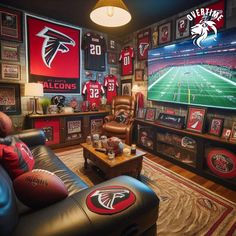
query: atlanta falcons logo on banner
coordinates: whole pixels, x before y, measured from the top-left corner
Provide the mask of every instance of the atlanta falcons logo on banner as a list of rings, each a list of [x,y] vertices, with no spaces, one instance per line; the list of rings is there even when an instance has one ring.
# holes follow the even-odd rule
[[[86,199],[87,207],[92,211],[99,214],[114,214],[122,211],[134,204],[136,199],[134,193],[130,190],[124,187],[120,186],[107,186],[105,187],[96,189],[89,194]]]
[[[150,44],[150,38],[151,32],[150,28],[147,29],[138,33],[137,36],[137,46],[138,56],[138,60],[146,60],[148,55],[148,51]]]
[[[139,48],[139,52],[141,56],[145,56],[144,55],[146,51],[147,49],[148,51],[149,43],[140,43]]]
[[[44,29],[37,34],[37,36],[44,38],[44,40],[42,48],[42,58],[44,62],[47,67],[51,68],[51,64],[54,58],[57,54],[58,52],[65,53],[69,51],[69,48],[65,45],[68,44],[74,46],[75,46],[75,43],[73,39],[72,39],[68,36],[58,31],[48,27],[45,27]]]

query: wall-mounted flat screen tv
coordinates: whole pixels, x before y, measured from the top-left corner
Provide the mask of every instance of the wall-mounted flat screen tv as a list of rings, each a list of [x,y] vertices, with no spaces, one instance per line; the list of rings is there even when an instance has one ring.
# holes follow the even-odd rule
[[[213,35],[208,36],[204,42],[202,42],[202,48],[194,45],[192,40],[190,40],[150,50],[148,54],[148,100],[174,103],[219,108],[232,109],[236,109],[236,28],[222,32],[218,32],[217,36],[215,40]]]

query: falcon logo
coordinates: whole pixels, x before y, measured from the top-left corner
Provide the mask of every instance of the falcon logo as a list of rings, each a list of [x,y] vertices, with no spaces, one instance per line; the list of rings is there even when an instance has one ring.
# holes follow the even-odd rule
[[[65,53],[69,52],[69,48],[65,45],[70,45],[75,46],[75,41],[66,35],[58,31],[48,27],[46,27],[38,33],[37,36],[44,38],[41,55],[45,65],[49,68],[51,68],[51,64],[53,61],[58,52]]]
[[[139,52],[141,56],[144,56],[145,51],[148,49],[149,45],[149,43],[140,43],[139,46]]]
[[[86,201],[88,208],[92,211],[96,213],[103,214],[113,214],[124,210],[131,206],[135,201],[135,196],[129,189],[119,186],[106,186],[108,187],[100,188],[95,190],[89,194]]]

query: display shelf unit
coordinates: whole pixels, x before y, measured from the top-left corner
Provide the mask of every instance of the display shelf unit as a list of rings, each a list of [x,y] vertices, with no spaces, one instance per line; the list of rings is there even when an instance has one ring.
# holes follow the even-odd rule
[[[134,124],[136,132],[134,134],[135,141],[139,147],[184,168],[214,181],[236,191],[236,176],[229,178],[225,175],[222,176],[216,172],[215,174],[209,167],[207,163],[207,157],[209,150],[226,150],[232,153],[236,157],[236,148],[236,143],[230,141],[220,137],[211,135],[204,133],[199,133],[193,132],[183,129],[179,129],[159,124],[156,122],[152,122],[136,118]],[[236,172],[236,158],[234,160],[231,166],[231,159],[226,158],[232,169]],[[221,164],[227,167],[225,162]]]
[[[24,128],[28,129],[29,128],[37,128],[41,129],[45,132],[46,138],[46,144],[53,148],[63,147],[71,145],[75,145],[85,141],[87,136],[95,132],[101,133],[101,127],[103,123],[104,117],[110,113],[107,111],[92,111],[90,112],[63,113],[50,114],[38,115],[28,115],[26,116]],[[99,127],[94,127],[95,124]]]

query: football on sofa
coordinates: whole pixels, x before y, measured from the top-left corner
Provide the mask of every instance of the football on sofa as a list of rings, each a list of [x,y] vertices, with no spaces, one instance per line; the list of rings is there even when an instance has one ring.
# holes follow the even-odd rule
[[[38,209],[34,209],[27,207],[16,197],[13,185],[13,182],[4,167],[0,163],[0,235],[43,236],[52,235],[89,235],[127,235],[151,235],[151,231],[156,235],[155,228],[156,222],[158,215],[159,200],[155,193],[147,186],[134,178],[126,176],[120,176],[104,182],[93,187],[89,187],[58,158],[51,149],[45,146],[45,136],[43,131],[34,129],[32,130],[26,130],[16,135],[9,137],[17,137],[29,147],[34,158],[34,169],[41,169],[49,171],[53,173],[61,179],[68,191],[68,196],[62,200],[48,206]],[[110,198],[111,205],[104,210],[106,207],[107,198]],[[103,202],[104,196],[106,200]]]

